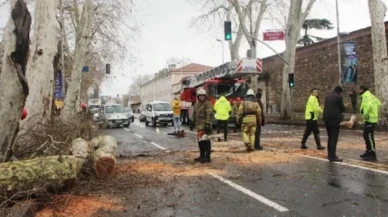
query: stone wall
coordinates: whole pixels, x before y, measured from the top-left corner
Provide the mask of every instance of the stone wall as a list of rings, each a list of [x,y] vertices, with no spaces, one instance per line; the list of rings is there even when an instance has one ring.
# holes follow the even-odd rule
[[[311,89],[315,87],[320,90],[320,95],[321,103],[323,103],[325,95],[330,92],[338,83],[337,38],[332,38],[319,43],[297,49],[295,70],[294,74],[295,80],[295,87],[293,91],[293,106],[295,113],[304,112],[305,104]],[[348,36],[342,36],[342,41],[353,41],[355,44],[359,60],[358,77],[357,84],[352,84],[344,85],[345,92],[349,92],[352,88],[364,83],[369,86],[374,93],[374,86],[373,69],[372,44],[370,32],[370,27],[350,33]],[[267,110],[270,114],[275,107],[279,113],[281,97],[283,61],[277,55],[263,59],[263,73],[269,73],[270,77],[268,84],[266,97],[267,101]],[[343,94],[348,113],[352,110],[348,94]],[[341,45],[342,58],[341,59],[342,66],[345,61],[345,56],[343,46]],[[386,29],[388,29],[388,23],[386,23]]]

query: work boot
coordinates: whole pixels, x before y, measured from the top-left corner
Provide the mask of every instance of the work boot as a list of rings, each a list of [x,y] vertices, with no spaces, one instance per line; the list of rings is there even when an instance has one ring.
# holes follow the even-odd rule
[[[371,150],[366,150],[363,154],[359,155],[361,157],[359,158],[363,158],[367,156],[368,156],[369,152],[371,152]]]
[[[246,152],[250,152],[254,151],[254,148],[249,145],[248,145],[246,149],[248,151]]]
[[[221,142],[221,138],[219,136],[217,140],[219,142]]]
[[[256,149],[254,150],[263,150],[263,146],[258,146],[254,148]]]
[[[305,144],[301,144],[301,149],[307,149],[307,146]]]
[[[317,148],[317,150],[324,150],[326,148],[324,146],[318,145]]]
[[[373,151],[369,151],[366,156],[365,155],[362,159],[366,161],[375,161],[377,160],[376,153]]]
[[[338,157],[338,156],[332,159],[329,159],[330,162],[343,162],[343,159]]]
[[[199,141],[198,143],[200,151],[200,156],[194,159],[194,161],[199,162],[201,162],[201,164],[203,160],[204,162],[205,155],[205,151],[203,141]]]

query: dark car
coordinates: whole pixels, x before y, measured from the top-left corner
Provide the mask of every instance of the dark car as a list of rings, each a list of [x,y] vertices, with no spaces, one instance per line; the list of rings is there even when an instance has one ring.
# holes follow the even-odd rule
[[[140,122],[144,122],[146,119],[146,110],[145,109],[146,108],[142,109],[140,114],[139,119]]]

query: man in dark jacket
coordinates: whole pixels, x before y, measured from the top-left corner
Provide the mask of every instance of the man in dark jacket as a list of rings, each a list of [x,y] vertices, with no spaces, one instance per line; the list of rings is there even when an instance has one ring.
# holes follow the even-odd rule
[[[343,115],[345,108],[341,94],[343,92],[343,88],[339,86],[334,88],[334,91],[326,96],[324,105],[323,118],[325,125],[328,137],[328,158],[330,162],[342,162],[342,159],[336,155],[336,149],[339,135],[340,125],[343,120]]]
[[[255,140],[254,149],[257,150],[263,150],[263,146],[262,148],[260,141],[261,131],[262,125],[263,127],[265,123],[264,110],[262,100],[261,102],[262,92],[263,92],[261,88],[258,88],[256,94],[256,99],[260,107],[261,111],[261,124],[257,123],[255,135]]]

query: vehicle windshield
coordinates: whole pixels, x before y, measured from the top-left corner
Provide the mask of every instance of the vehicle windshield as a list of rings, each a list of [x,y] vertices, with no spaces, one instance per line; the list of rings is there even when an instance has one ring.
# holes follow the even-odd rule
[[[227,99],[241,97],[239,98],[243,98],[245,96],[248,89],[248,85],[244,83],[220,83],[216,85],[215,91],[215,95],[217,99],[223,94]]]
[[[124,107],[121,105],[108,105],[110,106],[106,106],[105,109],[105,113],[109,114],[118,113],[125,113],[124,111]]]
[[[124,109],[126,113],[132,113],[133,112],[131,108],[129,107],[125,107],[125,109]]]
[[[153,104],[153,110],[156,111],[170,111],[172,110],[170,105],[167,103],[156,103],[158,104]]]
[[[98,105],[90,105],[89,108],[90,110],[94,109],[98,109],[101,107]]]

